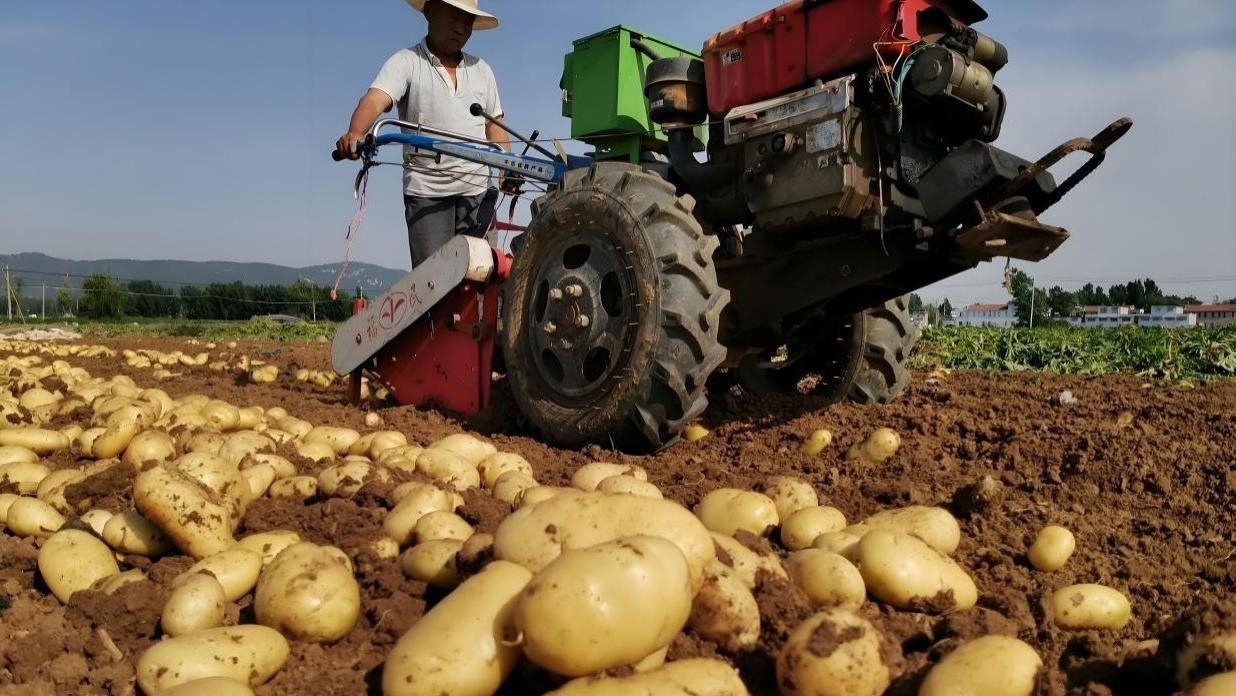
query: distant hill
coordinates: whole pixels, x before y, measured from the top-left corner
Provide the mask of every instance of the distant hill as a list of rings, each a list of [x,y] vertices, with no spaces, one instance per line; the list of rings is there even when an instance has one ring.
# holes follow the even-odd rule
[[[71,287],[79,288],[84,278],[96,273],[104,273],[123,280],[148,280],[176,289],[186,284],[194,285],[240,282],[247,285],[290,285],[302,277],[322,287],[332,286],[341,265],[333,264],[294,268],[271,264],[216,261],[204,261],[110,259],[93,261],[65,260],[37,253],[22,253],[8,255],[0,254],[0,266],[7,265],[13,275],[24,280],[27,293],[45,283],[50,288],[59,286],[64,275],[68,273]],[[359,286],[372,295],[384,290],[404,275],[407,271],[391,269],[371,264],[354,262],[349,265],[347,276],[341,284],[341,289],[351,290]]]

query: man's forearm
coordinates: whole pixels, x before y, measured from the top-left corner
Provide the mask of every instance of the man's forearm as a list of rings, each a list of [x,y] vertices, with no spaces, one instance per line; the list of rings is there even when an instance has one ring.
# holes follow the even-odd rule
[[[391,98],[382,93],[375,94],[375,90],[371,89],[359,102],[350,120],[349,132],[356,134],[365,134],[371,129],[381,115],[391,107]]]
[[[512,151],[509,134],[504,129],[493,123],[486,123],[486,138],[491,142],[507,151]]]

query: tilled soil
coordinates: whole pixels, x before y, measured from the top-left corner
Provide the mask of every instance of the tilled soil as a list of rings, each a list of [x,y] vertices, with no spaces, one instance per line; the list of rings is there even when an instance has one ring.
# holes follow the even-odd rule
[[[593,460],[639,463],[666,495],[690,507],[716,487],[756,488],[767,475],[792,474],[814,483],[822,503],[840,508],[852,522],[883,509],[914,504],[947,506],[960,520],[964,539],[954,558],[973,575],[980,591],[978,608],[945,616],[896,611],[871,601],[861,611],[885,636],[884,654],[896,678],[888,694],[914,694],[927,669],[962,640],[995,633],[1017,636],[1035,647],[1044,660],[1041,694],[1172,694],[1177,690],[1163,656],[1196,623],[1234,620],[1236,601],[1236,382],[1182,385],[1127,376],[1088,378],[1030,374],[957,373],[930,378],[919,374],[907,393],[892,406],[830,405],[808,397],[759,400],[731,394],[716,399],[705,420],[711,435],[644,459],[595,448],[565,452],[539,443],[520,425],[509,395],[500,388],[492,410],[466,424],[437,412],[404,407],[375,407],[389,427],[424,445],[466,427],[489,436],[498,447],[527,457],[543,484],[564,485],[577,467]],[[133,662],[159,636],[158,617],[168,582],[187,566],[187,558],[125,559],[151,578],[109,596],[87,591],[63,607],[42,585],[35,562],[38,543],[0,532],[0,694],[132,694]],[[304,505],[266,499],[252,504],[237,535],[280,528],[296,529],[311,541],[338,545],[353,555],[363,595],[362,617],[354,630],[336,645],[294,644],[290,662],[259,694],[380,694],[382,660],[400,635],[441,596],[402,574],[394,560],[378,560],[362,547],[380,536],[388,485],[367,487],[351,500],[336,499]],[[280,406],[309,422],[364,429],[364,412],[344,403],[342,386],[325,389],[285,378],[268,386],[202,368],[173,368],[184,373],[164,383],[115,359],[73,358],[94,375],[128,374],[143,386],[158,386],[177,397],[199,392],[240,405]],[[732,656],[687,631],[674,642],[669,657],[716,656],[736,664],[753,694],[777,694],[773,663],[782,642],[811,609],[793,585],[766,574],[755,592],[765,625],[756,652]],[[1061,631],[1046,616],[1045,602],[1054,590],[1075,583],[1104,583],[1124,591],[1132,600],[1134,619],[1121,631]],[[1032,570],[1024,552],[1045,524],[1063,525],[1077,535],[1077,552],[1063,569],[1049,574]],[[328,347],[320,344],[285,346],[245,343],[240,350],[282,366],[327,367]],[[901,433],[903,446],[889,461],[875,466],[845,460],[845,450],[882,425]],[[69,492],[108,509],[128,509],[128,481],[121,477]],[[469,496],[461,514],[482,531],[492,531],[508,510],[488,496]],[[554,684],[548,676],[521,666],[502,693],[536,693]],[[803,436],[824,427],[837,436],[832,445],[814,459],[799,452]],[[108,340],[112,347],[195,351],[182,340]],[[246,598],[228,615],[231,623],[253,620]],[[322,468],[297,457],[303,474]],[[70,454],[52,458],[55,467],[71,465]],[[1077,403],[1060,404],[1062,391],[1071,390]]]

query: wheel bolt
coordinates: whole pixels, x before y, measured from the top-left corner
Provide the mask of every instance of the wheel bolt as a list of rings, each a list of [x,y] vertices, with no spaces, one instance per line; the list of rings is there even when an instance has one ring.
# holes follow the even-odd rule
[[[554,301],[561,301],[564,295],[562,290],[558,288],[554,288],[549,291],[549,298]]]
[[[565,291],[567,295],[573,298],[581,297],[583,293],[583,289],[580,285],[576,284],[571,284],[566,287]]]
[[[587,328],[590,324],[590,320],[588,316],[582,315],[577,317],[575,321],[575,326],[579,328]]]
[[[546,334],[555,334],[558,328],[553,322],[547,322],[544,326],[544,330]]]

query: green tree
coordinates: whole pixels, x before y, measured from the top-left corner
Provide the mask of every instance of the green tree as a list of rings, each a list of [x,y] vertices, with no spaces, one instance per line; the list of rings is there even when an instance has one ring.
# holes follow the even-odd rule
[[[1048,317],[1048,297],[1045,291],[1035,288],[1033,279],[1022,270],[1013,270],[1009,277],[1009,288],[1016,306],[1017,325],[1024,327],[1042,325]]]
[[[1112,285],[1108,292],[1108,296],[1110,304],[1118,306],[1122,306],[1128,304],[1127,299],[1126,287],[1122,285]]]
[[[1105,291],[1101,287],[1097,287],[1091,283],[1086,283],[1076,294],[1076,300],[1079,305],[1084,306],[1097,306],[1109,304],[1109,299]]]
[[[924,304],[921,297],[915,293],[911,293],[909,300],[909,309],[912,314],[921,314],[924,310]]]
[[[57,290],[56,299],[56,310],[59,315],[64,316],[72,314],[74,309],[74,302],[71,288],[67,276],[66,276]]]
[[[929,326],[935,326],[939,325],[939,311],[935,305],[927,305],[926,308],[927,322]]]
[[[1052,314],[1061,317],[1071,317],[1078,305],[1077,295],[1058,286],[1055,286],[1048,291],[1048,305]]]
[[[105,274],[93,274],[83,284],[83,293],[80,304],[81,316],[92,319],[118,318],[123,316],[125,296],[124,287],[116,280]]]
[[[941,317],[949,319],[953,318],[954,309],[949,299],[945,298],[941,304],[939,310]]]

